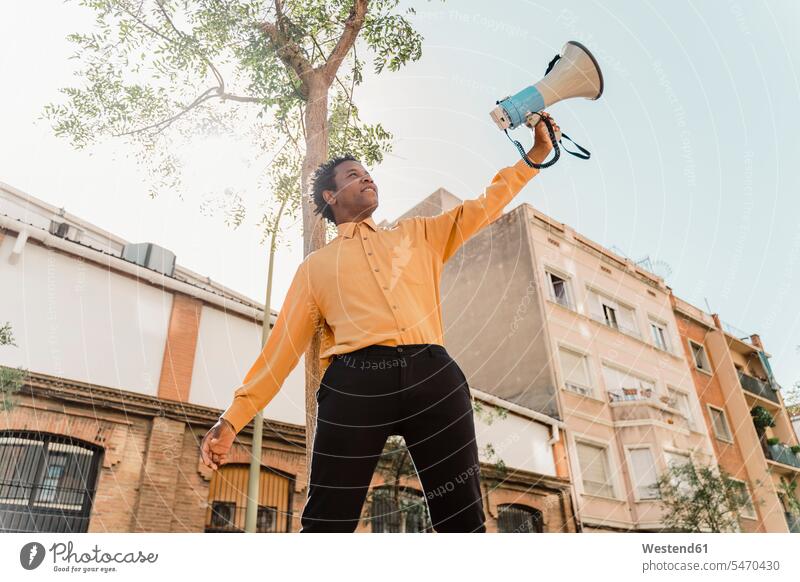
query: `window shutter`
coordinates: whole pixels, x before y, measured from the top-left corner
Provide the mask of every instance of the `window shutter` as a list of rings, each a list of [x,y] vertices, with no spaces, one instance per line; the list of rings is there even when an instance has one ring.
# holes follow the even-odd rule
[[[613,496],[613,491],[609,484],[606,463],[605,449],[584,443],[578,443],[577,450],[584,488],[587,493],[609,496]]]
[[[657,478],[656,471],[651,450],[646,448],[629,449],[629,451],[632,467],[632,475],[639,499],[649,499],[659,497],[657,490],[650,488],[650,485],[656,484]]]
[[[716,434],[721,437],[728,440],[732,440],[724,414],[721,410],[711,408],[714,429]]]
[[[589,387],[590,383],[587,371],[585,356],[576,353],[566,349],[560,348],[559,351],[562,364],[562,368],[566,382],[580,386]]]

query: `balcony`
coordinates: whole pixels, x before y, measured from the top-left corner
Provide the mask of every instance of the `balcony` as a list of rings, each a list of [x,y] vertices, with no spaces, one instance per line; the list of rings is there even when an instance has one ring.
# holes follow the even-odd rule
[[[768,458],[776,462],[796,468],[800,471],[800,459],[796,453],[792,452],[790,447],[782,443],[777,443],[779,444],[766,445],[765,451]]]
[[[761,397],[779,405],[780,403],[777,392],[773,390],[769,383],[765,382],[741,372],[738,373],[742,388],[746,391]]]
[[[608,393],[613,420],[617,422],[646,420],[654,423],[658,422],[686,429],[690,429],[688,419],[679,411],[674,408],[674,404],[665,398],[661,400],[651,397],[648,389],[625,389],[621,392],[613,391]]]

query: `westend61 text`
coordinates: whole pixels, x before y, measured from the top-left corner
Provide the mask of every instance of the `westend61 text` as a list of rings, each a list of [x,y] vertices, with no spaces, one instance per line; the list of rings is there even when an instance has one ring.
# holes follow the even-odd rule
[[[646,544],[642,544],[643,553],[708,553],[707,543],[694,543],[696,544],[678,545],[673,545],[669,544],[665,545]]]

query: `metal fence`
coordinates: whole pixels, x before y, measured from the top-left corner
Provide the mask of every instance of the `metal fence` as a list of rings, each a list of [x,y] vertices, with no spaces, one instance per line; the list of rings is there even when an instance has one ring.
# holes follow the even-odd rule
[[[64,436],[25,431],[0,431],[0,532],[63,532],[76,533],[88,531],[89,518],[96,488],[99,464],[103,448]]]
[[[502,505],[498,507],[498,533],[543,533],[543,517],[541,512],[533,508],[514,504]]]
[[[432,525],[426,502],[422,495],[417,491],[406,488],[401,488],[397,490],[393,487],[377,487],[372,490],[367,503],[367,509],[373,533],[432,533]]]
[[[767,399],[776,404],[780,403],[779,398],[776,392],[769,384],[749,375],[739,372],[739,377],[742,388],[749,392],[760,396]]]

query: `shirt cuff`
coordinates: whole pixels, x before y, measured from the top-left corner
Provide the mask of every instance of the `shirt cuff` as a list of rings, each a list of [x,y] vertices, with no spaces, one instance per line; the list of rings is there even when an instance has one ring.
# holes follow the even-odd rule
[[[237,434],[254,418],[255,413],[251,414],[247,411],[241,410],[237,407],[237,403],[234,403],[219,417],[230,422]]]
[[[538,174],[540,170],[529,166],[524,159],[520,159],[512,166],[517,174],[524,180],[526,181],[531,179]]]

